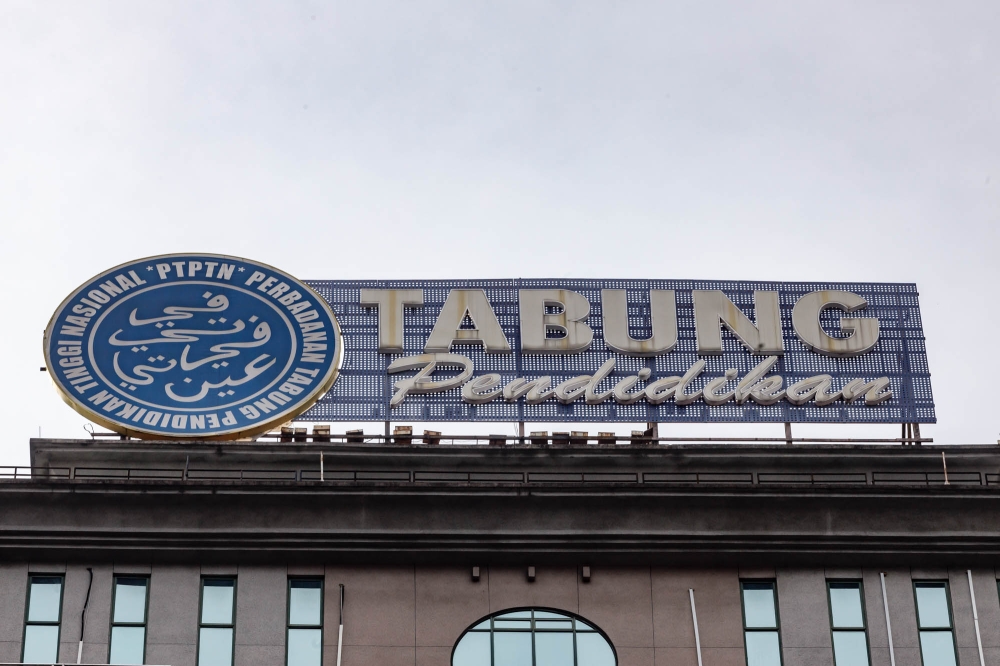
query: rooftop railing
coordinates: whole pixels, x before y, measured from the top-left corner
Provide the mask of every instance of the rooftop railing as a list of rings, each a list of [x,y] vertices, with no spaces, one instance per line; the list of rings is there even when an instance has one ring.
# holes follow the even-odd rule
[[[411,469],[321,469],[318,465],[305,468],[270,469],[246,468],[213,469],[188,466],[153,468],[105,466],[101,467],[40,467],[0,466],[0,482],[69,482],[250,483],[269,482],[273,483],[318,485],[369,484],[441,485],[554,484],[613,484],[663,486],[669,485],[806,486],[1000,486],[1000,473],[903,471],[785,472],[765,471],[724,472],[710,470],[677,472],[648,471],[554,471],[547,469],[510,470],[506,469],[467,471]]]

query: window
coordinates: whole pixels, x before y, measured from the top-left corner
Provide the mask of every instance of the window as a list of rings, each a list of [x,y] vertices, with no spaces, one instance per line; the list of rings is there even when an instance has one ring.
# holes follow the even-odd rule
[[[452,657],[452,666],[617,666],[616,655],[609,641],[602,632],[579,618],[561,612],[541,609],[509,610],[484,619],[465,632],[456,644]]]
[[[954,641],[952,620],[947,582],[914,582],[914,588],[922,659],[924,666],[956,666],[957,661]]]
[[[58,661],[58,653],[63,585],[63,576],[30,575],[29,580],[22,658],[22,663],[30,664],[51,663]]]
[[[145,656],[145,645],[147,613],[148,587],[149,579],[144,577],[115,576],[114,581],[114,591],[112,605],[112,620],[109,664],[143,664]]]
[[[203,578],[201,588],[198,646],[198,666],[232,666],[234,649],[235,597],[236,580],[232,578]]]
[[[289,578],[288,587],[288,616],[286,650],[286,666],[319,666],[322,662],[322,635],[323,579],[314,579]]]
[[[835,666],[870,666],[862,585],[860,581],[829,581],[828,586],[828,597],[829,601]]]
[[[781,666],[781,648],[775,584],[773,581],[743,581],[741,585],[746,656],[748,666]]]

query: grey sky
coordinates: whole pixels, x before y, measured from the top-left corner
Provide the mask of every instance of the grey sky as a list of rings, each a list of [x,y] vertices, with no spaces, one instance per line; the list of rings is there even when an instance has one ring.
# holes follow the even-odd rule
[[[597,277],[916,281],[920,289],[939,424],[924,431],[946,443],[994,441],[998,432],[992,375],[997,373],[996,251],[1000,248],[1000,3],[994,2],[473,2],[15,2],[0,2],[0,219],[3,223],[0,341],[8,356],[0,396],[6,432],[0,462],[25,462],[28,436],[79,436],[83,420],[62,403],[41,367],[41,331],[60,300],[89,276],[128,259],[174,251],[226,252],[264,261],[304,278]]]

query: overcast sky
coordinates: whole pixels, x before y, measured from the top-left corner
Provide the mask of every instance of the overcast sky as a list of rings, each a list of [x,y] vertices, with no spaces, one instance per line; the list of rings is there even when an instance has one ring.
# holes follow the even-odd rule
[[[42,329],[61,300],[87,278],[123,261],[164,252],[199,251],[247,256],[308,278],[623,277],[917,282],[920,292],[939,424],[923,430],[943,444],[998,440],[997,253],[1000,243],[1000,4],[994,0],[882,2],[543,2],[412,1],[408,2],[56,2],[0,1],[0,279],[1,342],[6,359],[0,391],[4,428],[0,464],[25,463],[29,436],[81,436],[84,420],[62,403],[42,367]]]

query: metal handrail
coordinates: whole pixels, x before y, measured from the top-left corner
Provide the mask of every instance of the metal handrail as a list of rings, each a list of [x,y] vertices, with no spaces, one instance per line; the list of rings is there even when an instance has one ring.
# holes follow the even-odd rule
[[[872,481],[874,485],[984,485],[981,473],[977,472],[949,472],[946,476],[943,472],[872,471]]]
[[[51,478],[71,478],[72,474],[71,468],[65,467],[39,467],[17,466],[0,466],[0,478],[17,479],[26,479],[37,478],[44,476]]]
[[[314,468],[267,469],[257,468],[216,469],[185,466],[152,468],[120,466],[82,467],[40,467],[0,466],[0,482],[21,481],[85,481],[164,482],[252,482],[261,481],[334,484],[338,483],[481,484],[511,483],[520,484],[556,483],[682,485],[831,485],[930,486],[947,485],[970,486],[1000,486],[1000,474],[971,471],[952,471],[945,477],[943,471],[872,471],[814,472],[748,471],[744,472],[700,471],[558,470],[539,468],[518,470],[488,469],[474,471],[406,469],[327,469],[322,473],[318,465]]]

